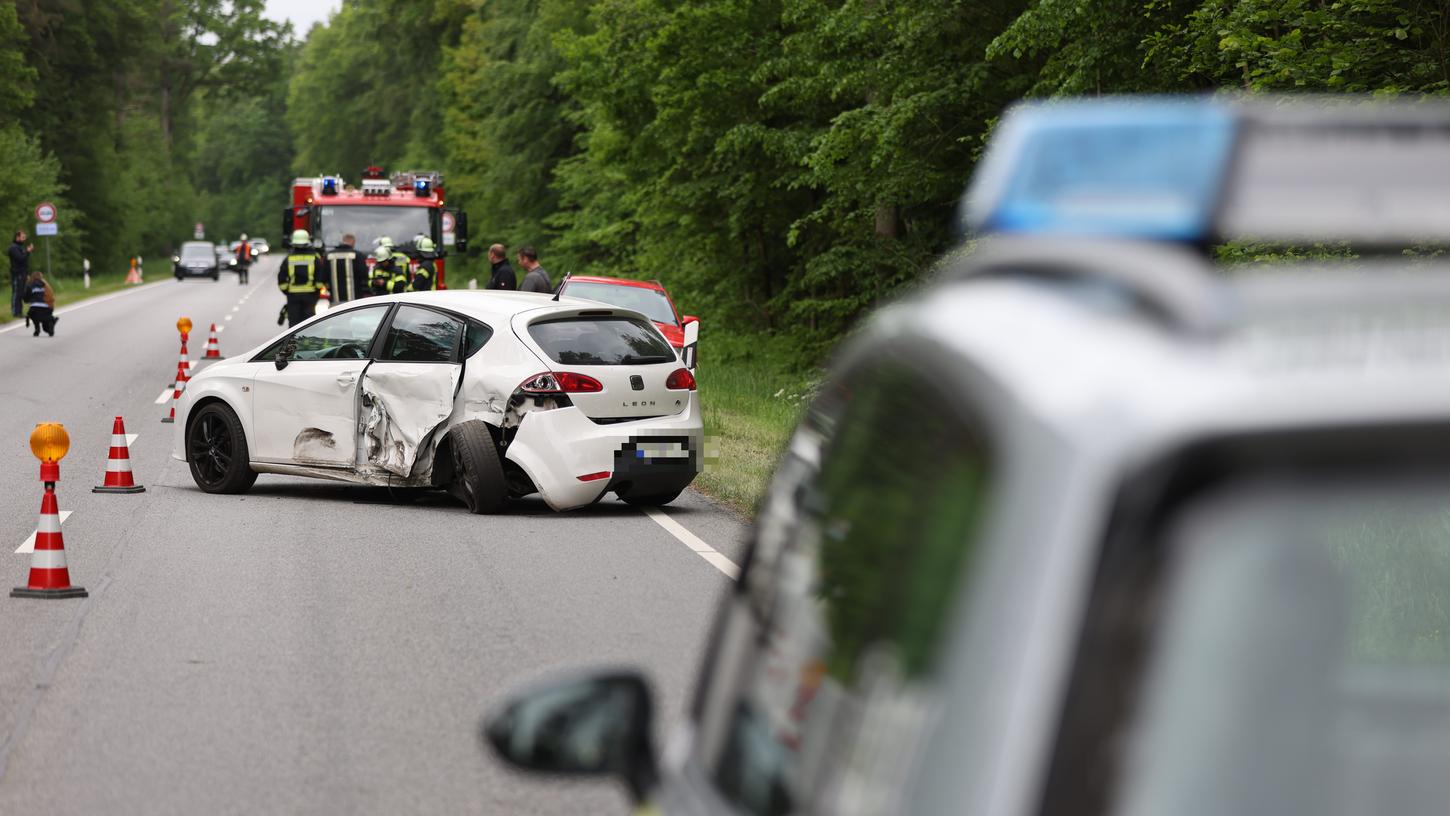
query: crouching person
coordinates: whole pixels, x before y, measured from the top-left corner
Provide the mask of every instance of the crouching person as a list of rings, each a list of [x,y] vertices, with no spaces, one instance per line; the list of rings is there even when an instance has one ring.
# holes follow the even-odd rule
[[[30,324],[34,326],[33,336],[38,336],[43,328],[48,336],[54,336],[57,319],[54,314],[54,292],[40,270],[32,270],[29,275],[26,286],[26,302],[28,306],[27,316]]]

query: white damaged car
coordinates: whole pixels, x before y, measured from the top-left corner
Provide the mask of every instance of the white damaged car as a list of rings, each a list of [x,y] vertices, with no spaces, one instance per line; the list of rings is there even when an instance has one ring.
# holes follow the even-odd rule
[[[338,306],[237,357],[213,363],[191,379],[177,405],[173,457],[187,462],[197,486],[210,493],[245,493],[260,473],[315,477],[370,485],[445,488],[475,513],[499,512],[509,498],[538,493],[555,511],[585,506],[612,492],[632,504],[659,505],[673,500],[699,473],[703,431],[694,376],[647,316],[589,301],[513,292],[443,291],[370,298]]]

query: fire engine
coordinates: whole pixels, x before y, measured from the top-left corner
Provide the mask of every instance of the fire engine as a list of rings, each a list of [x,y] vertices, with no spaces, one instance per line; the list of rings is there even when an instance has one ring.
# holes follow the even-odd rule
[[[329,249],[338,245],[344,235],[353,234],[358,250],[371,253],[380,238],[390,238],[395,246],[408,251],[419,236],[430,237],[438,249],[436,268],[436,289],[446,289],[445,257],[449,250],[466,253],[468,236],[466,213],[445,207],[445,192],[442,174],[432,171],[409,171],[386,174],[382,168],[370,165],[363,173],[358,187],[348,184],[338,175],[296,178],[293,183],[291,205],[284,210],[283,239],[285,244],[295,229],[307,229],[319,247]]]

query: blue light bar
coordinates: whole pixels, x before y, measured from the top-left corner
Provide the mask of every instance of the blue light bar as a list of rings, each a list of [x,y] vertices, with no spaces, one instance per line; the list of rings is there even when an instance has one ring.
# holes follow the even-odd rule
[[[338,178],[329,176],[322,179],[322,193],[325,195],[337,195],[338,191]]]
[[[430,195],[430,182],[426,179],[419,178],[414,180],[414,187],[415,195],[419,197],[425,197]]]
[[[1118,99],[1028,104],[1015,108],[1001,124],[967,194],[966,221],[978,233],[1054,234],[1203,242],[1209,238],[1235,138],[1236,124],[1232,110],[1212,100],[1152,98],[1140,100]]]

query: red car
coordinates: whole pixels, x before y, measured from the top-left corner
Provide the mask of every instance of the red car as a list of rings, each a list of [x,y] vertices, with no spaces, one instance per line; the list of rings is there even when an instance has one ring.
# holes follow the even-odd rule
[[[681,317],[663,286],[659,282],[573,274],[562,282],[559,290],[561,295],[591,300],[637,311],[650,318],[658,327],[670,344],[678,350],[684,345],[684,326],[699,321],[697,317],[688,315]]]

